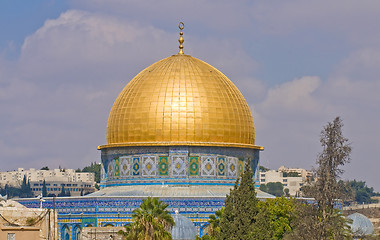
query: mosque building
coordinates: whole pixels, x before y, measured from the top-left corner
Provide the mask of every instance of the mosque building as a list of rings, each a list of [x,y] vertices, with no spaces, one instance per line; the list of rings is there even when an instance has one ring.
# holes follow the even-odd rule
[[[132,211],[141,204],[141,199],[150,196],[157,197],[169,204],[169,211],[178,213],[192,222],[200,236],[204,235],[209,215],[224,206],[224,199],[239,176],[243,171],[245,162],[249,162],[257,179],[259,153],[264,148],[255,144],[255,129],[251,111],[241,92],[222,72],[205,62],[184,53],[183,48],[183,23],[180,23],[179,53],[161,60],[144,69],[129,82],[121,92],[112,106],[107,125],[107,143],[97,147],[101,152],[102,169],[101,190],[85,196],[79,197],[46,198],[43,207],[55,209],[58,213],[57,229],[61,239],[77,239],[84,227],[124,226],[130,222]],[[33,199],[20,199],[19,202],[29,207],[40,207],[40,201]],[[266,198],[265,193],[258,191],[258,198]]]

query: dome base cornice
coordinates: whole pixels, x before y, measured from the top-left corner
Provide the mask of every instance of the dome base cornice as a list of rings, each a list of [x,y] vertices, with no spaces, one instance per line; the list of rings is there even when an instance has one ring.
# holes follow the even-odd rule
[[[230,147],[247,148],[260,150],[264,150],[264,147],[255,145],[248,144],[230,143],[207,142],[129,142],[127,143],[118,143],[103,145],[97,147],[98,150],[109,148],[123,147],[138,146],[206,146],[225,147]]]

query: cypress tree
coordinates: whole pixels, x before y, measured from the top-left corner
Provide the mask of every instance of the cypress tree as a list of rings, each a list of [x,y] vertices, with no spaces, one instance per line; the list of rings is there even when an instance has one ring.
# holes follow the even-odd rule
[[[256,193],[254,184],[253,179],[253,172],[249,164],[250,163],[246,163],[244,172],[242,176],[236,180],[234,188],[230,192],[227,196],[225,200],[225,209],[222,217],[220,226],[221,228],[221,233],[219,239],[229,239],[233,240],[248,239],[254,239],[252,234],[255,230],[255,224],[257,215],[259,210],[257,205],[258,201],[256,197]]]
[[[21,198],[25,198],[32,197],[34,196],[32,190],[31,191],[29,180],[27,183],[26,175],[24,175],[23,181],[21,186],[21,190],[19,195]]]
[[[45,197],[48,195],[47,192],[46,182],[44,178],[42,189],[42,196]]]
[[[22,192],[25,192],[27,189],[27,184],[26,175],[24,175],[23,180],[21,187]]]
[[[62,197],[66,196],[66,193],[65,188],[63,183],[61,186],[61,191],[58,195],[58,197]]]
[[[26,186],[27,197],[34,197],[34,194],[31,188],[30,182],[28,179],[27,188]]]

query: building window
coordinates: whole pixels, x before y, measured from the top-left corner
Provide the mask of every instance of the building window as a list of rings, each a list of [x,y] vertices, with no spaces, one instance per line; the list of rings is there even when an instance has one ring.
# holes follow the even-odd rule
[[[287,182],[287,179],[283,179],[283,182]]]
[[[288,186],[286,185],[288,184],[283,184],[284,187]]]
[[[8,240],[15,240],[16,238],[15,237],[15,233],[8,233]]]
[[[265,179],[261,179],[261,182],[265,182]]]

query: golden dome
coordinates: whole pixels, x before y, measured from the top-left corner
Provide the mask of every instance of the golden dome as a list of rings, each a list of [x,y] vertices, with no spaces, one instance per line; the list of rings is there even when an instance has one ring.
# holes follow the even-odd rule
[[[254,125],[252,115],[248,105],[243,96],[235,85],[222,73],[210,65],[200,60],[185,54],[177,54],[159,61],[143,70],[129,82],[119,95],[110,112],[107,128],[107,144],[98,148],[129,146],[171,146],[175,145],[194,146],[216,146],[243,147],[261,149],[263,148],[254,145],[255,139]]]

